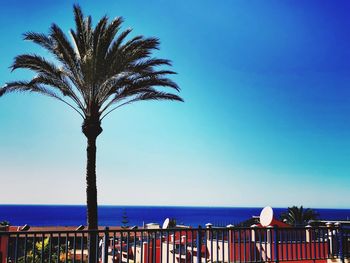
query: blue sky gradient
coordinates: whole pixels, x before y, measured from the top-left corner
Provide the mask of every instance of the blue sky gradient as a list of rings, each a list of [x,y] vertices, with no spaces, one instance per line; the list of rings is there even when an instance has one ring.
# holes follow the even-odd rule
[[[9,68],[15,56],[24,53],[47,54],[32,43],[22,41],[22,34],[27,31],[46,32],[53,21],[66,32],[74,26],[72,3],[80,3],[85,14],[91,14],[95,22],[106,13],[109,17],[124,16],[124,28],[133,27],[133,35],[158,36],[161,41],[161,49],[154,54],[159,57],[173,60],[173,69],[179,73],[173,79],[179,84],[185,103],[157,102],[144,102],[124,107],[110,115],[103,122],[104,131],[98,139],[97,167],[99,204],[130,205],[277,206],[303,205],[313,207],[350,208],[349,194],[350,184],[350,22],[348,1],[199,1],[167,1],[163,0],[141,1],[117,1],[113,0],[93,1],[1,1],[0,14],[1,49],[0,82],[31,78],[32,72],[21,70],[11,73]],[[85,204],[85,139],[80,129],[81,118],[69,108],[57,101],[31,94],[11,94],[0,99],[0,145],[1,203]]]

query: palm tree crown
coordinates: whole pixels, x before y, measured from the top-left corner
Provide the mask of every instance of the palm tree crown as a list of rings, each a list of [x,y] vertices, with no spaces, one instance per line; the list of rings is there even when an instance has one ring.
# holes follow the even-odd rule
[[[31,91],[55,98],[65,103],[74,109],[84,120],[84,125],[89,126],[89,121],[98,122],[115,109],[123,105],[142,100],[174,100],[183,101],[180,97],[174,94],[156,90],[155,86],[161,86],[179,91],[179,87],[166,76],[176,73],[169,70],[156,70],[158,66],[170,65],[170,60],[151,58],[151,52],[159,47],[159,40],[155,38],[146,38],[142,36],[138,36],[126,41],[131,29],[119,33],[123,19],[119,17],[111,21],[105,15],[93,29],[91,16],[84,17],[80,7],[75,5],[74,10],[76,30],[69,30],[72,38],[71,42],[56,24],[52,24],[49,34],[45,34],[30,32],[24,34],[24,39],[32,41],[50,52],[59,63],[55,64],[38,55],[28,54],[20,55],[15,58],[11,69],[24,68],[35,71],[37,75],[29,81],[17,81],[9,83],[0,89],[0,96],[12,91]]]
[[[318,213],[312,209],[308,208],[304,210],[303,206],[297,207],[298,206],[294,206],[292,207],[288,207],[288,211],[284,213],[281,214],[281,219],[285,222],[291,225],[296,226],[304,226],[308,224],[310,220],[314,220],[318,218]]]

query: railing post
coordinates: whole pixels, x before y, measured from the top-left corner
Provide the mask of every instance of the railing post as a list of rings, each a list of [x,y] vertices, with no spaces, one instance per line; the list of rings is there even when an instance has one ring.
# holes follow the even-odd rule
[[[267,259],[269,259],[269,261],[273,261],[273,242],[272,231],[274,227],[269,225],[269,226],[266,227],[266,243],[265,254]]]
[[[306,233],[306,241],[307,243],[311,243],[312,241],[311,230],[312,226],[311,225],[307,225],[306,227],[305,225]],[[311,255],[310,256],[311,258]]]
[[[207,227],[205,228],[209,230],[207,232],[206,230],[207,239],[211,240],[212,239],[211,235],[210,231],[211,233],[210,229],[211,229],[213,225],[211,223],[207,223],[205,226]]]
[[[278,263],[279,261],[279,253],[278,248],[279,250],[278,243],[278,227],[276,226],[275,225],[273,230],[274,232],[273,244],[274,244],[273,248],[274,246],[274,262]]]
[[[233,235],[234,231],[234,225],[232,224],[230,224],[226,226],[228,229],[228,262],[231,262],[231,257],[232,258],[233,258],[233,253],[232,253],[234,248],[233,239],[234,233]],[[234,259],[232,259],[232,261],[234,261]]]
[[[329,249],[328,253],[329,253],[328,257],[332,256],[333,258],[334,253],[333,249],[335,241],[334,242],[333,227],[332,229],[333,225],[331,222],[327,222],[326,224],[327,230],[327,236],[329,244]]]
[[[305,226],[305,231],[306,235],[305,238],[306,238],[305,242],[310,244],[309,245],[308,249],[306,246],[305,251],[306,252],[305,255],[307,259],[311,259],[313,258],[312,255],[312,234],[311,229],[312,231],[312,226],[308,224],[308,225]],[[307,245],[306,243],[305,245]]]
[[[201,230],[202,232],[202,227],[200,226],[198,226],[197,237],[196,241],[197,251],[197,263],[201,263],[201,255],[202,239],[202,235]]]
[[[105,227],[105,229],[103,241],[102,248],[101,247],[102,253],[102,263],[107,263],[108,261],[108,251],[109,235],[109,227]]]
[[[343,244],[343,231],[342,227],[340,223],[335,223],[335,225],[337,228],[338,246],[339,244],[338,251],[339,259],[340,259],[342,263],[346,262],[345,261],[344,257]]]
[[[254,224],[250,226],[251,230],[251,241],[254,247],[253,249],[254,257],[254,259],[250,253],[250,262],[251,261],[257,261],[257,249],[258,241],[259,241],[259,242],[261,246],[261,240],[258,240],[258,239],[257,236],[257,229],[258,225]],[[250,250],[251,251],[252,251],[252,249]]]
[[[256,230],[258,226],[255,224],[254,224],[250,226],[251,228],[251,240],[252,242],[256,242]]]

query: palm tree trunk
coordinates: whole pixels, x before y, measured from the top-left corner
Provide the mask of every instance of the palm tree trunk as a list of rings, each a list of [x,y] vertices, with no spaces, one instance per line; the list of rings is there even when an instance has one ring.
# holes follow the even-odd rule
[[[87,158],[86,179],[86,183],[87,205],[87,222],[89,230],[96,230],[98,226],[98,222],[97,201],[97,197],[96,174],[96,137],[91,136],[87,138]]]
[[[94,231],[98,231],[98,214],[97,197],[96,174],[96,142],[97,136],[103,131],[100,125],[100,121],[91,121],[91,119],[86,119],[82,126],[82,130],[85,135],[87,139],[87,156],[86,179],[87,208],[87,220],[88,230]],[[98,234],[97,232],[90,232],[88,239],[88,259],[89,263],[96,263],[98,258],[97,250]]]
[[[87,206],[87,220],[88,230],[98,230],[98,222],[97,199],[96,172],[96,136],[89,136],[87,139],[87,157],[86,180],[86,184]],[[97,254],[96,245],[98,235],[96,232],[89,233],[88,242],[88,263],[95,263],[97,262],[96,258]]]

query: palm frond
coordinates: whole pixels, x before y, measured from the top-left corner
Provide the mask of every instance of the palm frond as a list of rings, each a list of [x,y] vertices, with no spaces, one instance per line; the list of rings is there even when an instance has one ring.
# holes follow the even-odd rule
[[[54,64],[49,62],[43,57],[36,55],[25,54],[15,57],[13,64],[11,66],[12,71],[13,71],[19,68],[25,68],[33,70],[38,73],[43,73],[57,77],[61,77],[61,72]]]
[[[123,19],[122,17],[118,17],[114,19],[113,19],[107,27],[103,36],[105,45],[102,47],[100,48],[102,49],[101,52],[106,56],[109,49],[113,43],[113,40],[120,29],[122,22],[123,24]],[[125,31],[121,34],[122,35]]]
[[[47,85],[54,89],[58,89],[62,94],[63,96],[67,96],[72,99],[81,111],[85,113],[85,109],[84,104],[74,91],[73,87],[70,84],[65,78],[57,78],[43,74],[40,74],[36,76],[30,81],[30,84],[40,84]]]
[[[153,50],[155,50],[159,49],[159,40],[156,38],[143,38],[142,35],[139,39],[139,37],[135,37],[135,38],[129,41],[124,45],[122,47],[122,51],[124,54],[128,59],[128,63],[134,63],[139,60],[141,59],[148,58],[151,54]]]
[[[115,19],[110,23],[108,25],[108,18],[104,16],[99,22],[95,29],[94,34],[94,55],[95,57],[94,64],[95,84],[99,84],[105,81],[106,75],[108,75],[109,64],[106,59],[107,54],[110,47],[113,43],[113,40],[118,31],[123,20],[120,17]]]
[[[175,72],[165,70],[163,71],[148,72],[145,74],[135,74],[131,72],[124,74],[119,74],[111,78],[101,85],[101,89],[99,98],[98,102],[100,106],[107,101],[110,96],[113,95],[118,96],[123,98],[129,96],[129,94],[133,94],[133,92],[158,86],[167,87],[180,91],[180,89],[177,84],[168,78],[163,77],[164,75],[171,74],[175,74]]]
[[[118,55],[119,50],[121,45],[126,37],[129,35],[132,30],[133,29],[129,28],[121,33],[113,43],[111,43],[111,44],[106,55],[106,59],[107,63],[111,63]]]
[[[12,71],[21,68],[25,68],[30,69],[38,73],[37,77],[33,78],[29,83],[34,84],[43,84],[50,85],[52,88],[57,89],[65,96],[70,96],[81,109],[83,109],[83,105],[77,97],[72,88],[67,81],[65,81],[64,73],[52,63],[47,61],[46,59],[38,55],[34,55],[24,54],[25,55],[20,55],[15,58],[13,63],[11,67]]]
[[[53,40],[55,44],[55,48],[54,51],[57,57],[70,71],[78,73],[80,69],[79,68],[79,64],[80,64],[77,56],[73,47],[60,27],[53,23],[50,29],[50,36],[52,40]]]
[[[93,32],[93,47],[92,45],[93,53],[92,60],[90,64],[91,68],[90,70],[91,72],[92,87],[94,87],[93,94],[96,94],[96,88],[100,81],[100,79],[102,79],[104,74],[103,70],[105,67],[105,63],[103,49],[104,46],[107,45],[103,37],[105,33],[106,28],[108,24],[108,17],[104,16],[98,23],[95,28]]]
[[[40,33],[30,32],[28,32],[23,34],[24,36],[24,40],[28,40],[33,42],[41,46],[50,52],[54,53],[53,52],[54,43],[51,38],[44,34]]]
[[[152,59],[140,60],[132,64],[131,65],[129,70],[132,70],[136,72],[145,71],[146,71],[150,72],[154,70],[154,67],[163,66],[171,66],[171,61],[166,59],[160,59],[154,58]],[[170,72],[169,74],[171,74]]]
[[[42,74],[40,74],[36,76],[29,82],[29,84],[34,85],[40,85],[38,84],[48,85],[54,88],[56,88],[61,92],[63,96],[72,96],[71,87],[68,86],[69,84],[65,82],[61,79],[54,78],[48,75]]]
[[[124,50],[127,51],[135,50],[140,49],[145,49],[149,51],[156,49],[159,49],[159,46],[160,42],[158,38],[153,37],[145,38],[142,36],[137,36],[135,37],[129,41],[127,41],[123,47]]]
[[[168,78],[163,77],[163,74],[157,74],[157,72],[153,72],[155,73],[150,73],[147,75],[141,76],[137,78],[132,80],[128,83],[127,82],[128,80],[125,81],[126,83],[130,88],[131,89],[135,89],[139,88],[143,86],[156,86],[169,87],[175,89],[176,91],[180,91],[180,89],[178,85],[173,81]]]
[[[56,93],[42,85],[25,81],[15,81],[13,82],[7,83],[6,85],[1,88],[0,89],[0,97],[8,93],[17,92],[32,92],[54,98],[66,104],[73,109],[83,118],[84,118],[84,116],[79,110]]]
[[[185,102],[182,98],[177,95],[169,93],[158,91],[145,91],[147,92],[142,92],[134,97],[131,98],[125,102],[113,108],[104,114],[101,114],[101,120],[103,119],[109,114],[115,110],[123,106],[139,101],[158,100],[167,100]]]
[[[75,41],[78,48],[79,53],[80,57],[83,57],[86,53],[86,47],[84,35],[83,33],[85,28],[84,23],[84,16],[82,11],[79,5],[77,4],[75,4],[73,8],[74,10],[74,16],[76,28],[76,29],[75,33],[73,30],[70,31]]]

